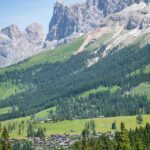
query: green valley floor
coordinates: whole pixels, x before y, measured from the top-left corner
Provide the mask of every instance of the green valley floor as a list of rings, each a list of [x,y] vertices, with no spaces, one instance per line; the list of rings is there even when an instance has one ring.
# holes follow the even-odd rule
[[[80,120],[62,121],[61,122],[53,123],[39,123],[36,125],[46,129],[46,136],[54,134],[80,134],[84,128],[86,122],[92,119],[82,119]],[[122,122],[124,122],[126,126],[127,129],[134,129],[139,126],[136,122],[136,116],[123,116],[121,117],[103,118],[93,118],[96,124],[96,131],[99,132],[103,132],[112,131],[111,127],[113,122],[116,121],[118,131],[119,129],[121,121]],[[25,118],[21,118],[7,121],[2,122],[2,125],[7,127],[11,124],[15,124],[15,130],[11,133],[10,134],[11,137],[19,139],[24,138],[26,138],[28,122],[30,119],[30,117],[23,117]],[[144,121],[142,125],[143,127],[146,123],[150,123],[150,115],[143,115],[143,119]],[[21,130],[21,134],[19,136],[19,126],[23,120],[24,122],[24,129]],[[71,131],[73,130],[74,132],[72,133]]]

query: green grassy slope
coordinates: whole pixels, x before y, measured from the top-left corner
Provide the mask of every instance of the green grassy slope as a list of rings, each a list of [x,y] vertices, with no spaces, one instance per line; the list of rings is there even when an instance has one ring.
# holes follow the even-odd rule
[[[65,45],[63,45],[53,50],[50,50],[41,54],[39,54],[30,58],[23,62],[19,64],[9,67],[1,69],[0,70],[0,74],[2,74],[6,72],[6,71],[10,71],[23,69],[31,67],[35,65],[47,63],[51,63],[60,62],[64,61],[70,58],[70,56],[72,56],[74,52],[78,50],[84,41],[85,40],[85,36],[82,36],[70,43]]]
[[[143,73],[146,74],[150,74],[150,64],[148,65],[146,65],[143,69]],[[133,72],[126,76],[136,76],[140,74],[140,69],[137,70]]]
[[[12,109],[11,107],[8,107],[0,109],[0,115],[9,113],[13,110]]]
[[[36,114],[35,116],[38,118],[48,118],[49,112],[49,111],[53,110],[54,111],[57,109],[54,107],[47,109]]]
[[[96,89],[92,89],[83,93],[82,93],[78,96],[84,97],[89,96],[91,94],[95,94],[99,92],[102,93],[100,92],[110,91],[112,93],[116,92],[120,87],[116,86],[114,86],[110,88],[102,86],[101,86]]]
[[[36,64],[48,63],[61,62],[66,60],[70,58],[70,57],[73,53],[74,52],[78,50],[82,44],[84,40],[84,37],[81,37],[77,39],[73,41],[73,42],[66,45],[60,46],[60,47],[53,50],[48,51],[42,54],[36,56],[29,59],[23,64],[21,65],[24,66],[25,68],[31,66],[32,66]]]
[[[150,65],[147,65],[144,69],[144,73],[149,74],[150,72]]]
[[[3,100],[11,96],[21,92],[25,90],[21,88],[16,85],[11,83],[12,82],[0,82],[0,100]]]
[[[78,134],[82,132],[83,129],[86,122],[90,120],[91,119],[83,119],[81,120],[65,121],[54,123],[41,123],[37,125],[46,128],[46,135],[57,134],[63,134],[65,133],[70,134],[70,131],[73,130],[76,132],[73,134]],[[95,118],[94,120],[96,124],[96,131],[98,132],[102,132],[111,131],[111,126],[114,121],[116,121],[118,129],[119,130],[120,123],[123,122],[126,124],[127,129],[133,128],[131,129],[133,129],[137,127],[138,126],[136,122],[136,116],[125,116],[127,117],[122,117],[104,118]],[[10,134],[11,137],[16,138],[25,138],[26,136],[27,125],[27,121],[28,119],[29,121],[30,117],[24,117],[26,118],[22,118],[6,121],[2,122],[2,125],[5,125],[6,127],[11,123],[16,123],[16,127],[15,131]],[[26,121],[25,122],[25,127],[21,134],[22,135],[18,135],[18,127],[22,120]],[[149,122],[150,124],[150,115],[143,115],[144,122],[142,125],[142,126],[145,125],[146,122]]]
[[[150,101],[150,84],[146,83],[141,83],[141,84],[131,90],[131,94],[136,95],[134,94],[139,95],[147,95]]]

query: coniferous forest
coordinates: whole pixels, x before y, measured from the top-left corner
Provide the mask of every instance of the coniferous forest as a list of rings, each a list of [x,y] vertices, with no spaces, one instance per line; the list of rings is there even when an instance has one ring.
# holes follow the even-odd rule
[[[150,103],[148,100],[147,96],[133,95],[129,93],[132,88],[137,86],[141,83],[146,83],[150,81],[150,75],[143,72],[144,67],[149,64],[150,52],[150,44],[140,49],[137,45],[133,45],[124,48],[117,52],[117,47],[107,56],[109,57],[102,58],[99,53],[95,54],[91,54],[90,52],[83,52],[77,55],[72,56],[69,60],[65,61],[66,62],[49,63],[38,65],[21,70],[17,69],[13,71],[9,71],[4,73],[0,75],[0,81],[5,82],[9,81],[13,84],[20,85],[25,85],[27,86],[26,90],[20,93],[14,95],[4,100],[0,101],[0,108],[8,107],[10,106],[18,109],[13,109],[12,113],[0,115],[0,120],[2,120],[19,117],[30,115],[45,109],[52,107],[58,108],[56,114],[56,118],[59,119],[87,118],[100,116],[101,115],[106,116],[129,115],[136,115],[139,109],[143,109],[144,113],[149,113],[150,109]],[[86,97],[82,97],[78,95],[85,92],[89,90],[100,87],[98,86],[108,87],[109,90],[114,86],[118,86],[119,88],[116,92],[112,93],[110,90],[106,91],[102,93],[91,94]],[[92,57],[97,54],[100,58],[100,61],[90,67],[87,67],[86,61]],[[136,70],[141,69],[137,75],[129,75]],[[98,51],[103,51],[103,48]],[[124,94],[127,92],[130,94]]]

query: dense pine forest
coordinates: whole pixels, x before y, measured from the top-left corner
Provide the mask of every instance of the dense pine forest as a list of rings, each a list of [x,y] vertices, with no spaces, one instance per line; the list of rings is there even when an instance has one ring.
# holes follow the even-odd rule
[[[150,104],[146,96],[136,96],[126,95],[122,96],[122,92],[121,91],[115,92],[117,93],[112,94],[108,91],[105,91],[107,92],[92,94],[88,96],[90,97],[81,97],[73,98],[71,97],[58,102],[57,104],[56,111],[53,116],[55,120],[64,120],[69,119],[67,120],[75,119],[88,118],[101,117],[124,116],[128,115],[129,116],[138,114],[140,109],[142,109],[142,113],[150,114]]]
[[[96,54],[91,53],[87,51],[81,53],[73,56],[68,60],[64,62],[51,63],[47,63],[20,70],[8,71],[3,74],[0,74],[0,82],[5,82],[9,81],[13,84],[25,86],[27,88],[22,92],[14,95],[4,100],[0,101],[0,108],[8,107],[10,106],[18,109],[13,109],[12,113],[0,115],[0,120],[2,120],[24,116],[30,115],[50,107],[54,107],[58,108],[55,116],[60,119],[87,118],[91,117],[104,116],[131,115],[137,114],[137,113],[141,107],[145,113],[149,113],[150,107],[150,103],[146,95],[144,96],[134,95],[130,95],[130,91],[134,87],[135,87],[141,83],[145,82],[150,82],[150,75],[143,72],[144,67],[149,64],[150,52],[150,44],[140,49],[138,45],[133,45],[124,48],[118,51],[117,47],[106,57],[101,57],[101,53],[105,48],[101,48]],[[116,92],[112,93],[108,90],[103,93],[92,94],[87,97],[80,97],[79,95],[82,93],[95,88],[97,88],[100,86],[108,87],[109,89],[113,86],[118,86],[119,88]],[[87,67],[87,60],[91,58],[97,56],[101,59],[98,62],[90,67]],[[141,69],[137,75],[129,75],[136,70]],[[129,94],[125,94],[127,91]]]

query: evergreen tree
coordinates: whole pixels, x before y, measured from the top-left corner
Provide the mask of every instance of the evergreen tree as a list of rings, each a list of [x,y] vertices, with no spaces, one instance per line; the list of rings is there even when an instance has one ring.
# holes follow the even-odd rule
[[[96,133],[96,126],[94,120],[92,120],[90,121],[85,123],[85,128],[84,132],[88,133],[90,135],[95,135]]]
[[[21,149],[26,150],[34,150],[34,149],[31,143],[27,141],[26,140],[23,144],[23,148]]]
[[[82,132],[82,136],[84,139],[89,137],[90,133],[89,129],[87,128],[85,128]]]
[[[140,126],[143,122],[143,118],[141,113],[137,116],[136,120],[137,118],[137,122]]]
[[[94,135],[96,134],[96,125],[93,119],[92,121],[91,119],[90,124],[91,133]]]
[[[15,142],[13,148],[15,150],[21,150],[21,146],[20,142]]]
[[[121,123],[121,127],[120,128],[121,130],[119,134],[117,146],[117,150],[130,150],[130,148],[131,150],[128,136],[128,132],[125,128],[125,127],[124,123]]]
[[[92,147],[91,147],[89,142],[88,139],[83,139],[82,142],[82,150],[92,150]]]
[[[2,125],[0,121],[0,133],[2,130]]]
[[[39,127],[37,132],[36,135],[38,137],[42,137],[40,138],[45,137],[44,130],[44,129]]]
[[[19,128],[18,135],[21,135],[21,124],[19,124]]]
[[[1,142],[1,138],[0,141],[0,150],[2,150]],[[0,134],[2,130],[1,127],[1,122],[0,124]]]
[[[32,123],[29,123],[27,130],[27,136],[30,137],[34,137],[35,133],[34,135],[34,129]]]
[[[98,140],[95,146],[94,145],[94,150],[104,150],[105,148],[105,144],[102,140]]]
[[[136,148],[136,150],[144,150],[143,144],[140,138],[138,137],[137,136],[135,144]]]
[[[116,121],[115,120],[112,124],[112,129],[115,130],[117,129]]]
[[[1,144],[2,150],[12,150],[12,147],[9,141],[9,135],[7,130],[5,126],[4,128],[1,136]]]

